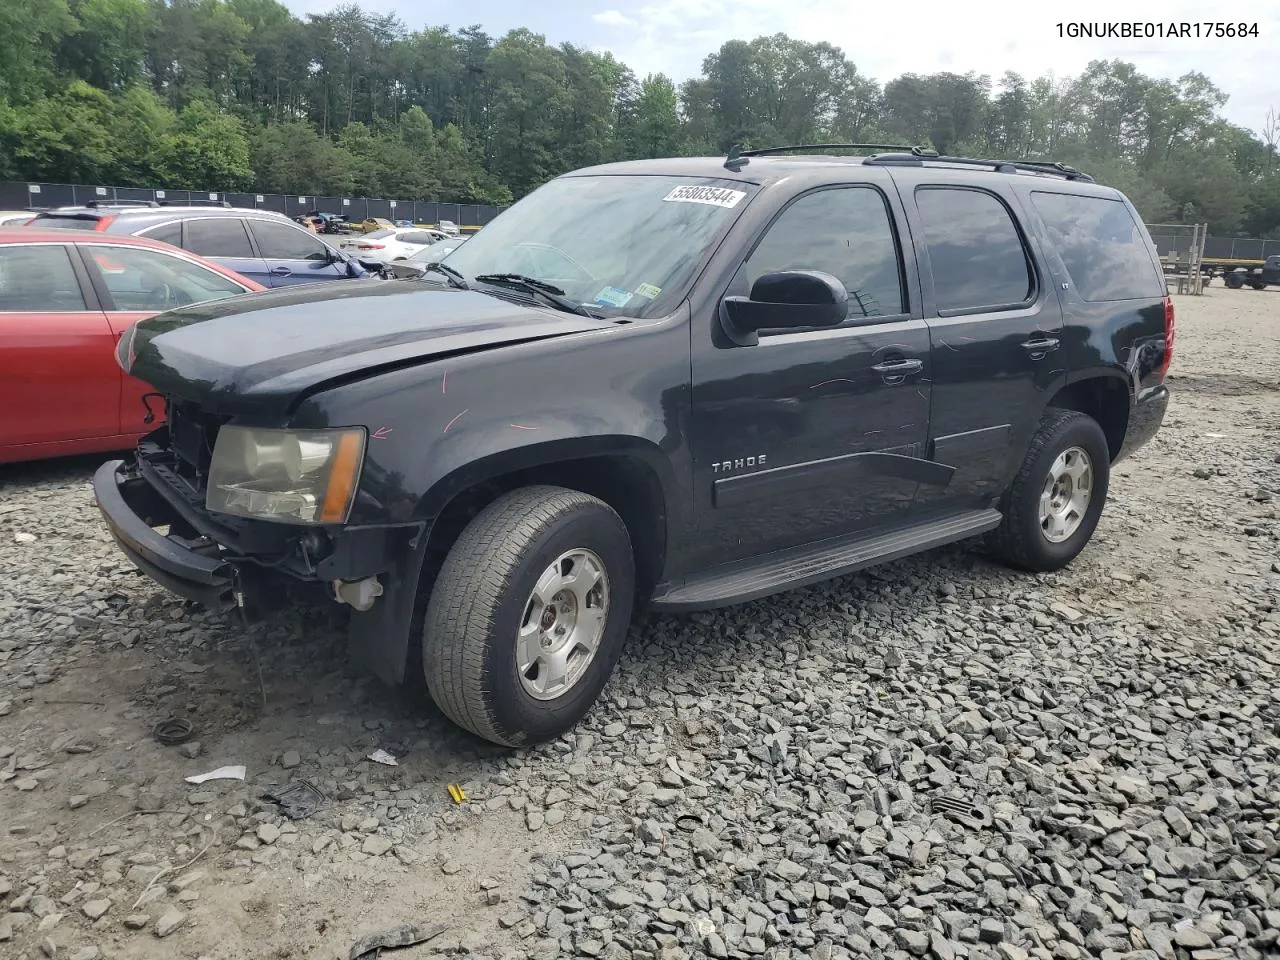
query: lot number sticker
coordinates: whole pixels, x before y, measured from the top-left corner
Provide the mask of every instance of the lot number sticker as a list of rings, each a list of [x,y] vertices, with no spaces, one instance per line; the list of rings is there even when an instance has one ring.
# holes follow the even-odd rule
[[[686,202],[708,204],[728,208],[732,208],[746,196],[746,192],[723,188],[687,185],[674,188],[664,199],[665,202]]]

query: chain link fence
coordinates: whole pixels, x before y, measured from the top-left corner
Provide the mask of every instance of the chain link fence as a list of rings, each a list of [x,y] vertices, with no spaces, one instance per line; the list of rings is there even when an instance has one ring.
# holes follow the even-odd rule
[[[1182,295],[1201,295],[1207,278],[1204,271],[1203,259],[1207,235],[1207,224],[1146,224],[1147,229],[1156,246],[1167,278],[1174,283],[1176,293]]]
[[[0,182],[0,210],[43,210],[64,206],[78,206],[90,202],[162,203],[176,206],[191,203],[225,202],[234,207],[264,209],[295,217],[315,210],[344,216],[350,223],[376,217],[394,221],[402,219],[433,226],[442,220],[452,221],[464,230],[475,230],[491,221],[503,208],[491,205],[385,199],[246,193],[231,193],[127,187],[26,182]]]

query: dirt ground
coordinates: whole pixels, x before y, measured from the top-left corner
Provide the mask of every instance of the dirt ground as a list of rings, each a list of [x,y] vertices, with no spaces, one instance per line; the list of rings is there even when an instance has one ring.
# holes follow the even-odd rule
[[[719,614],[641,621],[600,716],[566,739],[525,753],[503,751],[461,733],[409,694],[388,691],[348,667],[343,639],[321,620],[293,618],[250,628],[192,610],[131,571],[102,529],[89,490],[93,458],[0,469],[0,910],[0,956],[105,958],[342,958],[360,934],[405,923],[447,924],[449,930],[425,944],[387,955],[407,960],[443,950],[522,956],[531,875],[582,845],[615,814],[605,780],[629,752],[627,738],[601,736],[605,722],[627,724],[697,760],[697,736],[648,723],[640,684],[647,650],[660,632],[701,630],[714,639],[727,631]],[[1231,291],[1215,284],[1201,297],[1178,297],[1172,408],[1157,441],[1117,469],[1098,537],[1077,565],[1038,582],[1049,601],[1094,614],[1111,612],[1170,631],[1228,631],[1251,601],[1234,584],[1280,573],[1277,512],[1280,462],[1280,291]],[[298,777],[308,777],[328,798],[313,815],[290,821],[264,795]],[[961,589],[999,589],[1010,581],[950,550],[936,560]],[[151,733],[168,716],[188,720],[197,746],[163,746]],[[183,777],[242,763],[246,778],[189,785]],[[366,759],[379,746],[400,757],[393,768]],[[466,802],[451,800],[448,785],[460,784]],[[1275,611],[1264,629],[1280,635]],[[1264,553],[1277,562],[1259,570]]]

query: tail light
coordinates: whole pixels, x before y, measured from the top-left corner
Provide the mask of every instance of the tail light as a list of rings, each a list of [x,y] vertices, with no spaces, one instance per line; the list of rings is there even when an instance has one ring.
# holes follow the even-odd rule
[[[116,217],[110,216],[105,216],[98,219],[94,227],[94,231],[99,232],[104,232]]]
[[[377,250],[384,249],[385,245],[381,244],[364,243],[356,244],[356,249],[363,250]]]
[[[1175,311],[1172,297],[1166,296],[1164,300],[1164,321],[1165,341],[1164,356],[1159,369],[1159,375],[1162,381],[1167,375],[1174,355],[1175,333]]]

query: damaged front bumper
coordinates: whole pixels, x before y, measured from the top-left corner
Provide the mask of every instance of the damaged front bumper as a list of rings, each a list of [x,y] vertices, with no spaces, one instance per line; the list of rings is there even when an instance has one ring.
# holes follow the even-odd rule
[[[301,595],[313,601],[327,599],[367,611],[384,592],[378,576],[397,565],[402,544],[418,531],[414,528],[370,528],[335,531],[298,530],[279,524],[234,520],[235,526],[224,526],[198,508],[163,467],[139,457],[106,462],[94,473],[93,486],[99,508],[120,549],[138,569],[172,593],[218,611],[249,605],[255,609],[280,606],[288,595]]]
[[[93,479],[94,495],[114,539],[129,560],[145,574],[172,593],[216,610],[226,610],[236,606],[239,576],[235,567],[224,558],[218,544],[207,536],[185,537],[173,532],[163,533],[154,528],[180,522],[179,513],[149,483],[121,460],[105,462],[96,472]]]

